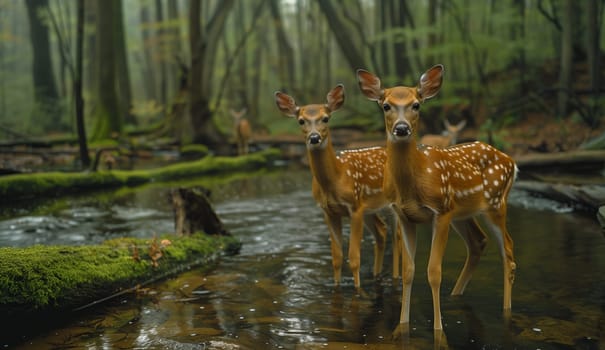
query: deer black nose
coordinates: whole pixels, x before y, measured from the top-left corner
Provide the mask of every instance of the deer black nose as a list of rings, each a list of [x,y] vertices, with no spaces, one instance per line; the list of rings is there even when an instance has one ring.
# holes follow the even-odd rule
[[[401,137],[409,136],[411,133],[411,129],[409,125],[405,123],[401,122],[401,123],[396,124],[393,130],[393,134],[396,136]]]
[[[310,144],[319,144],[321,140],[321,136],[317,133],[314,133],[310,134],[308,139]]]

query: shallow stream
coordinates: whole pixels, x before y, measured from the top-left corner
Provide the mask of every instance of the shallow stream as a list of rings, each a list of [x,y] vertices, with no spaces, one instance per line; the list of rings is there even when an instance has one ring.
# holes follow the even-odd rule
[[[534,199],[519,191],[512,191],[507,225],[514,239],[517,271],[513,292],[513,310],[510,322],[505,322],[502,313],[502,262],[492,239],[464,295],[456,298],[448,296],[467,255],[462,241],[455,233],[450,236],[443,267],[442,306],[445,338],[435,345],[432,328],[432,302],[426,274],[430,238],[427,226],[420,226],[414,287],[412,293],[410,336],[403,340],[392,340],[391,334],[399,319],[401,291],[400,281],[391,279],[391,250],[389,241],[382,279],[372,279],[372,238],[366,234],[362,248],[362,292],[355,291],[349,269],[343,268],[343,285],[333,287],[328,231],[310,193],[310,176],[307,170],[273,173],[203,183],[211,189],[215,209],[228,229],[243,242],[240,255],[224,257],[215,267],[194,269],[165,281],[147,286],[136,295],[126,295],[89,310],[71,322],[50,327],[40,334],[24,336],[22,345],[6,347],[18,349],[228,349],[424,349],[438,346],[453,349],[597,349],[605,347],[605,242],[595,218],[548,201]],[[168,201],[168,186],[148,186],[143,188],[16,204],[0,209],[0,246],[26,246],[34,244],[88,244],[119,236],[151,237],[155,233],[169,232],[173,229],[172,210]],[[27,333],[23,330],[2,329],[3,334]]]

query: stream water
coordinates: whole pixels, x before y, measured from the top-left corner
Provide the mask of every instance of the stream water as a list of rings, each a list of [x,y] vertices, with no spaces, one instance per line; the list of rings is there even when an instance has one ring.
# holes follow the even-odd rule
[[[426,274],[430,237],[427,225],[420,227],[411,310],[410,334],[406,339],[392,340],[391,333],[398,323],[401,300],[400,281],[391,279],[391,253],[389,241],[382,279],[374,280],[371,271],[373,249],[371,236],[365,235],[362,249],[362,291],[355,291],[349,269],[344,267],[342,286],[333,287],[330,250],[327,229],[310,193],[310,174],[305,170],[254,175],[250,177],[201,182],[211,188],[215,209],[228,229],[243,242],[240,255],[224,257],[216,266],[191,270],[168,280],[148,286],[136,295],[126,295],[98,306],[65,324],[57,324],[33,335],[24,330],[4,329],[0,330],[0,346],[17,349],[400,349],[423,349],[437,347],[455,349],[599,349],[605,347],[605,240],[594,218],[554,203],[532,198],[514,189],[509,204],[508,226],[514,240],[517,271],[513,292],[513,313],[508,323],[502,316],[502,262],[492,239],[464,295],[456,298],[448,296],[467,255],[463,243],[456,234],[450,236],[443,267],[442,300],[444,335],[437,344],[432,330],[432,302]],[[116,236],[150,237],[154,234],[173,230],[172,213],[167,197],[168,186],[149,186],[25,204],[15,203],[9,208],[0,208],[0,246],[26,246],[34,244],[90,244]],[[1,340],[2,334],[23,334],[20,345],[9,345]]]

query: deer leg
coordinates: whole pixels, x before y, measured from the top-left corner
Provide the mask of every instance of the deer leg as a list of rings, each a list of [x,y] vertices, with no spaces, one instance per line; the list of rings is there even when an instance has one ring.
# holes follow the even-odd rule
[[[428,279],[432,294],[434,315],[434,329],[439,330],[443,329],[441,320],[440,299],[440,295],[439,295],[442,278],[442,263],[443,257],[447,243],[449,231],[449,226],[451,222],[451,214],[444,215],[436,215],[434,219],[432,241],[430,255],[428,265]]]
[[[341,273],[343,257],[342,244],[342,221],[340,215],[331,214],[327,212],[324,212],[324,218],[329,230],[330,236],[331,245],[332,263],[334,275],[334,279],[335,285],[339,285],[341,278]]]
[[[450,295],[462,295],[464,292],[467,285],[468,284],[486,246],[487,241],[487,237],[485,233],[481,228],[475,218],[470,218],[465,220],[451,223],[457,233],[461,236],[465,243],[467,251],[467,256],[465,264]]]
[[[504,282],[503,305],[503,309],[506,311],[510,311],[511,307],[512,291],[512,285],[514,281],[516,267],[516,263],[514,262],[513,245],[513,241],[506,227],[506,208],[504,207],[499,212],[493,211],[487,213],[488,220],[486,220],[491,227],[493,233],[497,240],[503,261]]]
[[[402,249],[403,245],[402,238],[403,240],[401,227],[398,223],[397,217],[393,214],[392,221],[392,225],[391,225],[393,232],[392,243],[392,247],[393,253],[392,251],[393,261],[393,268],[392,275],[394,279],[401,277],[400,270],[400,262],[402,254]]]
[[[375,278],[379,276],[382,271],[384,258],[386,236],[387,230],[386,225],[380,216],[376,214],[367,215],[365,219],[365,226],[373,235],[375,239],[374,252],[374,259],[373,274]]]
[[[402,255],[402,305],[400,319],[400,324],[409,324],[410,316],[411,290],[415,272],[415,265],[414,260],[416,249],[416,228],[415,224],[411,223],[407,219],[399,209],[393,206],[398,217],[401,228],[403,238],[400,243],[400,247]]]
[[[360,288],[360,278],[359,274],[360,266],[360,259],[361,243],[363,232],[364,222],[363,224],[364,219],[363,210],[357,210],[351,214],[350,232],[349,247],[349,265],[353,275],[355,288]]]

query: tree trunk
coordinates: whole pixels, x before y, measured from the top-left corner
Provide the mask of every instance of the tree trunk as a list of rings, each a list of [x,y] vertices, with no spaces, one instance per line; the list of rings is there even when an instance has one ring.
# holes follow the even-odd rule
[[[171,0],[167,2],[167,13],[170,23],[173,23],[171,26],[171,31],[169,47],[172,54],[170,61],[171,63],[169,67],[170,71],[170,78],[167,80],[171,82],[171,90],[167,96],[171,96],[179,93],[180,89],[179,77],[180,71],[180,66],[177,57],[182,57],[184,53],[181,43],[181,33],[180,26],[173,24],[179,22],[179,11],[178,6],[179,2],[175,0]]]
[[[279,6],[280,1],[276,0],[270,0],[270,10],[276,32],[278,45],[278,71],[281,85],[279,89],[283,91],[287,88],[291,89],[295,86],[294,75],[295,70],[294,57],[294,52],[289,39],[285,31]]]
[[[600,112],[600,104],[599,106],[600,91],[599,93],[601,77],[600,66],[600,42],[599,17],[600,17],[599,4],[599,0],[587,0],[587,49],[589,68],[590,84],[591,88],[590,117],[594,122],[592,127],[596,127],[599,122]]]
[[[343,22],[332,1],[328,0],[319,0],[319,4],[326,19],[347,62],[352,70],[355,71],[360,68],[368,68],[368,67],[362,53],[351,41],[350,31],[347,28]]]
[[[573,7],[573,0],[563,0],[563,9],[561,19],[562,24],[561,47],[559,83],[559,89],[557,101],[557,116],[560,118],[564,118],[567,114],[570,97],[572,90],[572,82],[573,50],[573,15],[572,11]]]
[[[187,235],[191,235],[198,232],[202,232],[212,235],[231,235],[225,228],[222,222],[214,210],[209,200],[210,190],[200,187],[194,188],[180,188],[172,189],[170,193],[172,201],[175,223],[175,234],[180,236]]]
[[[115,6],[109,5],[106,0],[97,0],[97,59],[98,73],[97,80],[98,84],[97,91],[97,101],[95,121],[95,127],[92,138],[95,140],[106,139],[110,137],[115,137],[121,133],[122,129],[122,120],[119,111],[119,99],[117,94],[116,67],[116,48],[114,44],[114,26]]]
[[[163,29],[164,23],[164,17],[163,13],[162,0],[155,0],[155,7],[156,23],[159,27],[156,33],[158,44],[156,48],[158,52],[156,56],[158,59],[159,76],[158,89],[158,95],[160,104],[164,107],[167,103],[167,80],[166,51],[166,41],[165,30]]]
[[[52,58],[50,47],[49,30],[42,19],[48,9],[48,0],[26,0],[26,5],[29,19],[30,35],[33,53],[33,62],[32,66],[34,90],[34,98],[35,104],[33,122],[43,128],[44,131],[54,130],[55,131],[65,131],[69,129],[66,123],[62,122],[62,110],[54,76]]]
[[[77,129],[79,145],[80,157],[83,169],[90,167],[90,157],[88,151],[86,134],[84,120],[84,102],[82,92],[83,68],[83,51],[84,29],[84,21],[85,5],[84,0],[77,0],[76,47],[75,72],[74,78],[73,89]]]
[[[140,17],[142,28],[143,51],[144,55],[143,61],[141,65],[143,72],[143,85],[146,91],[146,98],[150,100],[159,100],[155,90],[156,84],[152,58],[153,54],[151,48],[151,30],[148,28],[151,21],[151,17],[149,13],[149,9],[146,3],[142,2],[140,5]]]
[[[115,20],[114,28],[116,57],[117,85],[119,100],[119,114],[123,117],[126,124],[137,125],[137,121],[132,111],[132,97],[131,86],[128,63],[125,40],[125,36],[123,12],[123,5],[121,0],[114,0],[115,13],[114,22]]]
[[[205,144],[215,149],[226,146],[226,137],[220,133],[212,119],[213,115],[209,105],[211,96],[213,77],[217,48],[228,15],[235,2],[234,0],[225,0],[218,4],[202,35],[200,19],[201,5],[201,0],[191,0],[189,11],[190,16],[189,29],[191,56],[190,103],[190,115],[194,142]]]

